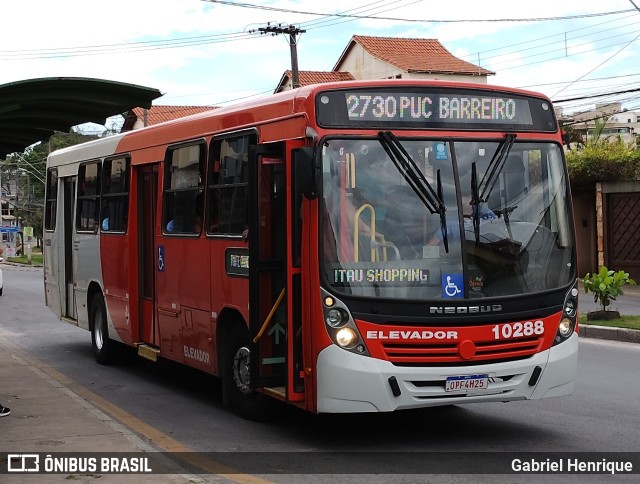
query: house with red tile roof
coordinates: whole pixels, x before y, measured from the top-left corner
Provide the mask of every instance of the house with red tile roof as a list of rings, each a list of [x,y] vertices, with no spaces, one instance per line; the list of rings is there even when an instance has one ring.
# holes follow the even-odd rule
[[[333,68],[334,71],[345,71],[351,73],[355,79],[441,79],[481,83],[487,84],[487,77],[495,73],[454,56],[436,39],[397,38],[354,35]]]
[[[126,116],[121,132],[130,131],[144,127],[162,123],[168,121],[211,110],[217,108],[212,106],[181,106],[153,105],[150,109],[146,109],[137,107],[129,111]]]
[[[496,73],[453,56],[437,39],[378,37],[354,35],[338,60],[332,71],[299,71],[300,85],[345,80],[380,79],[440,79],[487,84],[487,77]],[[292,73],[287,69],[274,92],[292,89]]]
[[[487,77],[495,73],[454,56],[436,39],[378,37],[354,35],[338,60],[332,71],[299,71],[299,81],[301,86],[319,83],[367,79],[442,79],[487,84]],[[122,130],[124,132],[217,108],[210,106],[170,106],[154,105],[151,109],[135,108],[127,114]],[[287,69],[276,86],[275,93],[292,89],[292,71]]]

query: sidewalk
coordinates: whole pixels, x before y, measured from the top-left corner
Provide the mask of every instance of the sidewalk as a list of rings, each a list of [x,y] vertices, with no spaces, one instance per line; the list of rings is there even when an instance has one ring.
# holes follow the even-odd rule
[[[0,419],[0,482],[32,483],[67,482],[71,479],[75,482],[95,482],[99,478],[101,483],[176,483],[203,482],[201,478],[186,474],[174,463],[152,446],[69,388],[61,374],[23,353],[12,345],[0,333],[0,403],[11,409],[11,414]],[[8,469],[7,454],[50,453],[54,456],[62,452],[76,453],[85,452],[103,454],[112,452],[127,453],[148,457],[154,472],[160,470],[164,474],[111,474],[72,472],[61,474],[4,474]],[[40,468],[45,468],[41,459]]]

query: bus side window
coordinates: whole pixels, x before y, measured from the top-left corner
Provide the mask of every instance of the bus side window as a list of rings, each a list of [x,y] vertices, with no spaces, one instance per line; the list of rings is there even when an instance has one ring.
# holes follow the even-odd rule
[[[207,234],[242,235],[248,227],[248,171],[249,147],[257,142],[255,133],[248,133],[243,135],[214,140],[211,147],[207,200],[208,200],[207,215]]]
[[[202,205],[204,172],[206,151],[204,143],[197,143],[169,150],[167,154],[164,190],[163,232],[167,234],[185,234],[189,235],[200,234],[202,222]]]
[[[127,227],[129,196],[129,158],[124,158],[109,159],[105,160],[103,165],[101,211],[100,219],[102,231],[116,232],[124,233]]]
[[[58,171],[54,168],[50,168],[47,172],[46,199],[45,202],[45,219],[44,224],[45,230],[50,231],[54,230],[56,227],[57,199],[58,195]]]
[[[100,200],[100,183],[101,165],[100,161],[94,161],[80,165],[78,173],[78,179],[76,225],[77,232],[93,232],[97,230],[99,217],[100,208],[99,204]]]

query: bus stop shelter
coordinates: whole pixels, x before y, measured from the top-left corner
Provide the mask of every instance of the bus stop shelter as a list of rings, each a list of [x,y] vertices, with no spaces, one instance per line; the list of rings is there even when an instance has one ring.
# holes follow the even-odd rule
[[[125,112],[136,107],[150,108],[153,100],[159,98],[162,94],[159,90],[143,86],[100,79],[54,77],[19,81],[0,85],[0,159],[4,159],[8,154],[22,151],[27,147],[39,141],[46,141],[56,131],[68,132],[71,127],[88,122],[103,124],[108,117]]]
[[[104,124],[107,117],[126,112],[136,107],[151,108],[152,101],[163,95],[156,89],[132,84],[92,78],[53,77],[18,81],[0,85],[0,166],[8,154],[22,151],[29,146],[38,142],[46,142],[54,132],[68,132],[71,127],[88,122]],[[13,230],[20,232],[14,225],[14,217],[2,213],[3,204],[8,205],[0,176],[0,247],[9,240],[15,241]],[[5,227],[7,220],[11,226]]]

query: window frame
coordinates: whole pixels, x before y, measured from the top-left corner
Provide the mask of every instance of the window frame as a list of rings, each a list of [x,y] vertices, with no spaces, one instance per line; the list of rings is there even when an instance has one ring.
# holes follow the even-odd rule
[[[197,222],[195,218],[199,216],[201,221],[203,220],[204,199],[207,159],[207,145],[205,139],[196,139],[169,146],[166,151],[164,160],[163,203],[161,222],[163,235],[175,237],[199,237],[202,233],[202,221],[200,224],[200,229],[196,229]],[[172,170],[174,163],[173,154],[178,151],[192,148],[199,147],[198,160],[198,169],[199,181],[197,185],[191,185],[184,187],[172,188],[171,185],[173,177]],[[181,230],[168,230],[169,223],[175,221],[175,198],[180,194],[185,195],[185,198],[193,194],[194,201],[193,230],[189,231]]]
[[[209,148],[208,172],[206,190],[206,235],[214,237],[228,237],[235,238],[246,237],[246,231],[248,227],[249,207],[249,178],[250,148],[258,145],[258,132],[255,128],[214,137],[211,141]],[[248,139],[246,151],[242,153],[246,156],[246,162],[243,168],[242,181],[227,183],[221,175],[214,181],[214,177],[221,174],[225,168],[224,160],[220,160],[220,150],[224,141],[237,140],[244,138]],[[232,228],[234,218],[233,214],[239,212],[230,209],[228,220],[222,221],[219,201],[214,207],[215,200],[220,200],[220,194],[225,190],[234,189],[234,194],[243,187],[246,191],[244,206],[244,222],[240,222],[242,226],[232,230],[213,230],[215,215],[218,227],[227,227]],[[220,162],[216,170],[214,164]]]
[[[100,215],[100,198],[101,186],[102,160],[98,159],[84,162],[79,165],[78,172],[78,178],[76,196],[76,210],[75,225],[77,233],[95,233],[99,227]],[[93,165],[97,166],[97,170],[95,186],[95,193],[87,195],[83,188],[83,183],[86,179],[86,168]],[[96,205],[93,217],[94,225],[91,227],[81,225],[84,203],[93,201]],[[91,219],[87,218],[87,221]]]
[[[44,224],[45,231],[50,232],[55,231],[57,222],[57,209],[58,187],[58,167],[47,169],[45,205]],[[53,174],[55,174],[55,181],[52,183]]]
[[[100,204],[100,214],[99,218],[100,224],[100,231],[111,234],[118,234],[122,235],[126,233],[128,228],[128,224],[129,204],[131,187],[130,183],[131,179],[131,159],[129,154],[120,154],[111,157],[105,158],[102,165],[102,171],[100,191],[101,195]],[[111,168],[113,161],[124,160],[125,165],[124,192],[106,192],[107,182],[112,179]],[[124,208],[122,212],[122,218],[116,226],[121,228],[113,229],[109,228],[114,225],[111,222],[113,214],[109,213],[109,227],[104,229],[104,222],[106,214],[104,212],[107,205],[111,199],[122,199],[122,205]],[[109,170],[106,169],[109,164]]]

